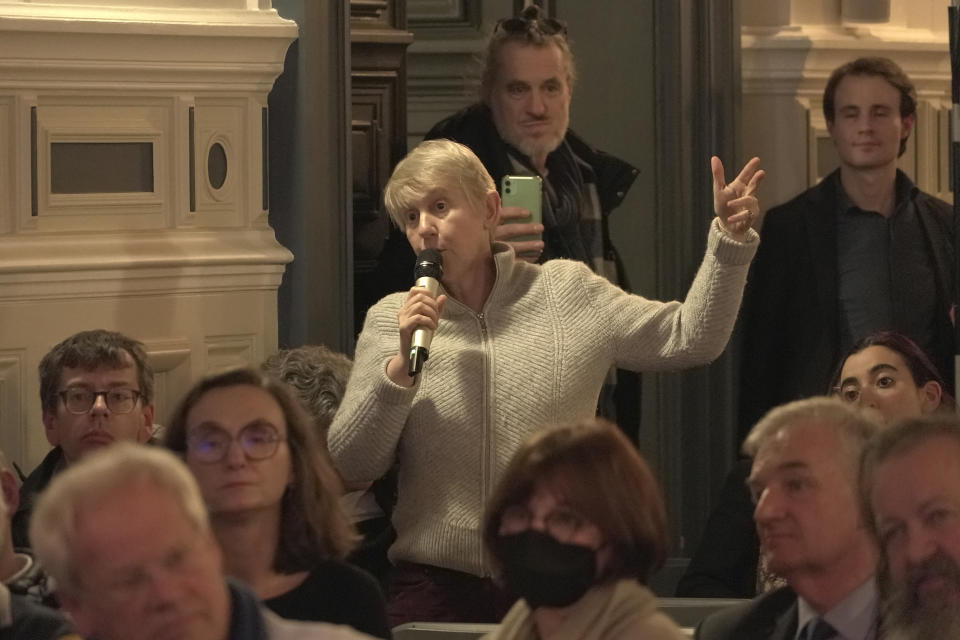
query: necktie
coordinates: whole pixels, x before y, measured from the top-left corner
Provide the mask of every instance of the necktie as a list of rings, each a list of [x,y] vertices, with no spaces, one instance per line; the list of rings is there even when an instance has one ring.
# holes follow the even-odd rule
[[[831,625],[819,617],[812,620],[806,625],[804,637],[808,640],[828,640],[837,636],[837,632]]]

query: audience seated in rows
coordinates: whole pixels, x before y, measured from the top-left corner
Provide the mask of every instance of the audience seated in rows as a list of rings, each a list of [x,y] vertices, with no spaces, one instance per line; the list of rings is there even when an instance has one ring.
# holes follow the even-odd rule
[[[960,424],[955,417],[926,416],[904,420],[876,438],[866,448],[861,469],[861,496],[868,523],[877,540],[882,554],[881,591],[883,596],[882,631],[884,640],[916,640],[951,639],[960,637],[960,484]]]
[[[55,346],[41,361],[39,368],[42,414],[46,437],[53,448],[39,465],[25,480],[20,489],[19,505],[13,520],[13,542],[18,547],[29,547],[27,532],[35,499],[46,487],[54,476],[90,452],[118,441],[145,442],[152,436],[154,411],[153,400],[154,380],[143,345],[139,342],[119,333],[105,330],[93,330],[76,333]]]
[[[212,531],[223,552],[225,572],[246,582],[271,610],[286,618],[346,624],[380,638],[390,637],[383,596],[376,581],[370,575],[342,561],[355,543],[356,533],[340,504],[341,484],[333,468],[322,436],[291,389],[284,383],[251,369],[238,369],[209,377],[194,385],[177,408],[165,433],[165,445],[182,456],[196,479],[210,515]]]
[[[39,499],[30,526],[30,537],[37,555],[56,581],[59,599],[83,636],[100,640],[143,640],[161,638],[184,640],[357,640],[370,637],[344,626],[283,620],[262,606],[255,594],[239,583],[224,579],[222,554],[210,526],[199,487],[189,469],[171,453],[160,448],[120,443],[90,455],[56,476]]]
[[[522,598],[511,608],[499,628],[487,636],[490,640],[626,640],[632,638],[655,640],[678,640],[685,637],[669,618],[657,611],[656,597],[644,586],[651,573],[663,564],[668,544],[666,518],[659,487],[642,457],[616,426],[597,418],[583,423],[547,428],[536,433],[523,442],[509,463],[490,500],[484,524],[484,542],[498,576],[508,591]]]
[[[748,483],[757,505],[754,514],[763,556],[770,570],[786,579],[789,586],[761,595],[754,600],[707,617],[697,628],[696,637],[705,640],[827,638],[836,636],[847,639],[876,639],[878,600],[876,580],[877,550],[859,509],[857,476],[860,453],[868,440],[880,429],[860,411],[834,398],[810,398],[773,409],[750,431],[743,450],[754,459]]]
[[[289,384],[312,416],[324,442],[327,431],[341,402],[352,367],[352,361],[346,356],[321,345],[309,345],[296,348],[280,350],[265,360],[261,368],[268,374]],[[383,478],[348,489],[341,501],[363,539],[347,560],[373,574],[382,585],[387,585],[390,566],[386,551],[396,537],[388,517],[395,502],[396,486],[396,474],[393,469]]]
[[[885,331],[867,336],[852,347],[837,365],[829,390],[843,401],[864,409],[882,423],[891,423],[899,419],[934,412],[952,412],[955,405],[941,376],[929,357],[910,339],[898,333]],[[759,564],[759,543],[752,518],[753,506],[746,485],[751,466],[751,460],[740,460],[729,473],[705,528],[702,541],[678,585],[677,595],[687,597],[752,597],[778,586],[778,578]]]

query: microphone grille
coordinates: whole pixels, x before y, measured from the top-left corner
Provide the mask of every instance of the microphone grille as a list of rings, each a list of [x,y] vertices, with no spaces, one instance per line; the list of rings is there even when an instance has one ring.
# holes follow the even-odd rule
[[[430,277],[440,280],[443,273],[443,261],[442,254],[437,249],[424,249],[417,257],[414,272],[414,280],[418,279],[422,277]]]

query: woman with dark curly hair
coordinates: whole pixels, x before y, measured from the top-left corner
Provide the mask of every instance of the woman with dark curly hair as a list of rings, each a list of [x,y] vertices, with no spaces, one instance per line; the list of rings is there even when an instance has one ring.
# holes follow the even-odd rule
[[[227,574],[247,582],[270,609],[282,617],[345,624],[375,636],[390,638],[383,597],[374,578],[342,561],[358,537],[339,503],[341,485],[320,435],[289,386],[252,369],[239,369],[206,378],[194,386],[178,407],[165,433],[165,446],[181,454],[197,480],[210,514],[212,528],[223,552]]]

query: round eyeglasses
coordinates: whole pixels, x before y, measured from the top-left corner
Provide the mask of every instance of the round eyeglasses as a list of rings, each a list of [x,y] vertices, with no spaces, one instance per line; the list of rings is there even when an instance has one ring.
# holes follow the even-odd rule
[[[76,387],[62,390],[58,394],[68,412],[79,415],[89,412],[95,404],[98,397],[102,396],[107,407],[114,414],[124,414],[132,412],[137,403],[138,399],[142,397],[142,393],[134,389],[118,388],[102,391],[95,391],[91,389],[80,387]]]
[[[558,507],[546,515],[543,520],[543,525],[546,532],[561,542],[565,542],[569,540],[578,532],[585,522],[581,516],[570,509],[563,507]],[[500,532],[504,534],[517,533],[530,529],[534,517],[530,510],[524,505],[511,505],[504,510],[501,516]]]
[[[244,426],[235,437],[220,427],[208,425],[200,427],[188,435],[187,440],[188,450],[193,458],[202,463],[217,463],[225,458],[233,442],[237,441],[245,455],[252,460],[260,460],[272,457],[276,452],[280,442],[286,440],[273,425],[265,422],[255,422]]]

